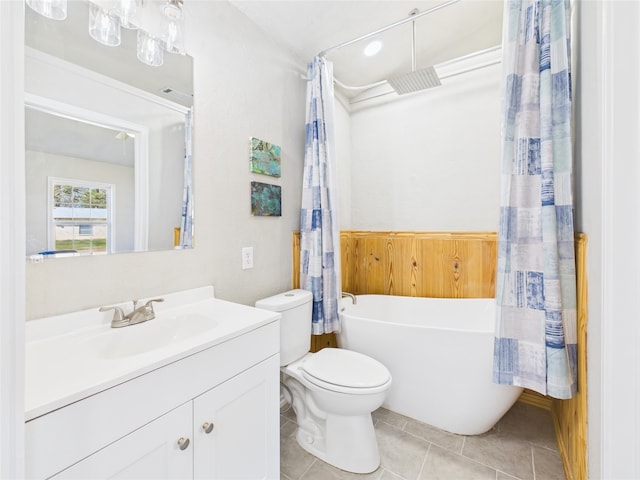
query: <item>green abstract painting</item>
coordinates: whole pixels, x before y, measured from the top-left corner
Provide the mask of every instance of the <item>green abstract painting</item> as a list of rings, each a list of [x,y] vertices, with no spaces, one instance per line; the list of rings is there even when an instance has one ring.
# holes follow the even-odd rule
[[[277,185],[266,184],[258,182],[251,182],[251,213],[255,216],[281,216],[281,187]]]
[[[281,148],[277,145],[252,137],[250,139],[250,163],[252,172],[277,177],[281,177]]]

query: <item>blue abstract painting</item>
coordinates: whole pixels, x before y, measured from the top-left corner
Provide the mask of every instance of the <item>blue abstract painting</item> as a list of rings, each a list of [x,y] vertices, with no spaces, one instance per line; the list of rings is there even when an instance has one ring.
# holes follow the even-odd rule
[[[257,182],[251,182],[251,213],[255,216],[281,216],[281,186],[268,184]]]
[[[250,139],[250,160],[251,172],[277,177],[281,177],[281,150],[280,146],[252,137]]]

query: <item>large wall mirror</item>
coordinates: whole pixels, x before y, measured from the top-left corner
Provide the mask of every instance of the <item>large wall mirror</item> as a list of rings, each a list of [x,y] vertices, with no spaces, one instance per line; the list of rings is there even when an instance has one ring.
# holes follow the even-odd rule
[[[47,19],[25,8],[25,113],[27,254],[51,257],[186,248],[192,246],[191,137],[193,94],[193,59],[186,55],[166,54],[162,66],[154,67],[141,63],[136,56],[136,31],[122,29],[122,42],[118,47],[108,47],[94,41],[88,34],[89,1],[69,1],[67,19],[60,21]]]

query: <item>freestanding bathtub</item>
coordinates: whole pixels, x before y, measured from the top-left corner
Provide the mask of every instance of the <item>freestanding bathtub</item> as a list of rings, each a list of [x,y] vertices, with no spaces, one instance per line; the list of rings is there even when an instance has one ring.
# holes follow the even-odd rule
[[[495,299],[447,299],[376,295],[358,295],[355,306],[349,298],[343,299],[341,316],[342,330],[337,338],[340,347],[363,353],[380,361],[390,370],[393,380],[384,404],[388,409],[450,432],[467,435],[481,434],[491,429],[516,401],[523,389],[519,387],[492,384],[492,376],[495,306]]]

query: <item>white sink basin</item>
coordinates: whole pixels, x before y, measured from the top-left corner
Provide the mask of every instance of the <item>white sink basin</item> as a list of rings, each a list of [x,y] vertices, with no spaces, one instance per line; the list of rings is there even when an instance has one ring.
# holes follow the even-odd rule
[[[95,351],[98,356],[104,358],[112,358],[132,356],[144,353],[203,334],[215,328],[219,323],[210,316],[194,313],[187,313],[173,316],[158,316],[156,319],[137,324],[119,328],[112,328],[83,340],[83,345]]]
[[[112,312],[101,312],[96,308],[29,321],[26,328],[25,383],[25,415],[28,420],[69,404],[168,364],[219,344],[279,319],[279,314],[216,299],[211,286],[162,295],[166,301],[156,306],[156,319],[120,328],[110,328]],[[130,304],[122,304],[123,308],[130,310]]]

